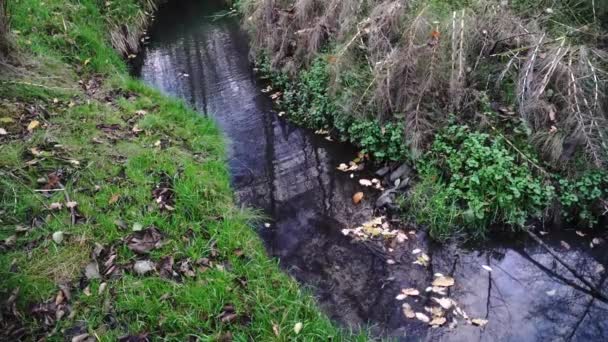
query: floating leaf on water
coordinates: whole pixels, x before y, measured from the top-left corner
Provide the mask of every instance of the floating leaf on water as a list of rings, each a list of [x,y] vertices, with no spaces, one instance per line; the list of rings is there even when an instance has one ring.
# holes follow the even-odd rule
[[[409,304],[405,303],[402,306],[402,311],[406,318],[411,319],[416,317],[416,315]]]
[[[430,257],[427,255],[423,253],[418,256],[416,261],[412,262],[415,264],[418,264],[424,267],[426,267],[429,265]]]
[[[434,280],[432,283],[433,286],[444,287],[448,287],[453,286],[455,281],[454,280],[452,277],[446,276],[442,276],[434,279]]]
[[[359,204],[363,198],[364,197],[364,193],[362,192],[358,192],[353,195],[352,200],[354,204]]]
[[[445,317],[434,317],[429,323],[429,325],[434,326],[440,326],[446,323],[446,321],[447,321]]]
[[[426,323],[428,323],[430,322],[430,318],[426,315],[423,313],[417,312],[416,311],[415,316],[417,319]]]
[[[403,243],[408,239],[407,235],[401,232],[398,232],[396,236],[396,239],[398,243]]]
[[[452,307],[453,303],[453,301],[449,298],[440,298],[432,297],[432,300],[439,304],[443,309],[448,310]]]
[[[482,265],[482,269],[483,268],[489,272],[492,272],[493,271],[491,267],[487,265]]]
[[[477,318],[476,319],[472,319],[471,322],[474,325],[482,327],[488,324],[488,320]]]
[[[414,288],[405,288],[407,289],[402,289],[402,293],[407,295],[408,296],[418,296],[420,294],[419,290],[418,290]]]
[[[299,334],[301,331],[303,327],[303,324],[300,322],[299,322],[295,324],[293,329],[295,333],[295,334]]]
[[[360,179],[359,182],[360,185],[368,187],[373,185],[373,184],[370,180],[366,179]]]

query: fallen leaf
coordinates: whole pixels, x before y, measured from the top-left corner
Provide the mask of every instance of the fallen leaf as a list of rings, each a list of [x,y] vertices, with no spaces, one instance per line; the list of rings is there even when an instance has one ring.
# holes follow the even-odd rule
[[[4,128],[0,128],[0,135],[7,135],[8,133]]]
[[[402,293],[403,293],[409,296],[418,296],[420,293],[417,289],[413,288],[408,288],[406,289],[402,289]]]
[[[128,248],[134,252],[140,254],[144,254],[148,252],[153,249],[161,246],[162,234],[156,227],[152,227],[139,231],[137,231],[127,237],[126,240]]]
[[[554,289],[549,291],[548,291],[545,293],[549,296],[554,296],[556,294],[556,290]]]
[[[449,298],[440,298],[432,297],[432,300],[439,304],[443,309],[448,310],[452,307],[453,303],[453,301]]]
[[[57,231],[53,233],[52,236],[53,241],[57,244],[61,244],[64,238],[64,233],[61,231]]]
[[[66,203],[66,207],[71,209],[76,207],[78,204],[78,203],[74,201],[70,201]]]
[[[299,334],[301,331],[303,327],[303,324],[300,322],[299,322],[295,324],[293,329],[295,333],[295,334]]]
[[[488,322],[488,320],[477,318],[476,319],[472,319],[471,322],[474,325],[482,327],[486,325]]]
[[[492,272],[493,271],[491,267],[487,265],[482,265],[482,269],[483,268],[489,272]]]
[[[279,326],[275,323],[273,321],[272,326],[273,332],[276,337],[279,337],[280,335],[280,331]]]
[[[445,287],[433,286],[431,289],[432,292],[435,293],[442,295],[446,295],[446,289]]]
[[[370,180],[366,179],[360,179],[359,182],[360,185],[368,187],[373,185],[373,184]]]
[[[412,253],[413,254],[415,255],[420,253],[422,252],[421,249],[416,248],[416,249],[413,250]]]
[[[587,235],[581,231],[577,230],[575,233],[579,236],[581,237],[585,237]]]
[[[430,322],[430,318],[426,315],[420,312],[416,312],[415,315],[415,316],[417,319],[426,323],[428,323]]]
[[[561,240],[560,243],[563,248],[567,250],[570,250],[571,247],[570,246],[566,241]]]
[[[34,120],[30,122],[27,127],[27,130],[31,132],[32,131],[38,127],[39,127],[40,123],[38,120]]]
[[[101,277],[98,264],[96,261],[95,261],[88,263],[85,269],[85,277],[89,280],[96,279],[100,279]]]
[[[388,265],[393,265],[397,262],[395,260],[391,259],[387,259],[386,262]]]
[[[152,261],[148,260],[139,260],[137,261],[136,261],[133,267],[133,271],[137,274],[140,275],[144,275],[149,272],[153,271],[155,269],[155,265]]]
[[[62,208],[62,204],[57,202],[56,202],[49,204],[49,209],[54,210],[60,210]]]
[[[432,283],[433,286],[442,287],[448,287],[453,286],[455,282],[453,278],[448,276],[441,276],[436,278],[435,278],[433,282]]]
[[[364,197],[364,193],[362,192],[358,192],[354,194],[352,198],[354,204],[359,204],[363,198]]]
[[[107,286],[107,284],[108,283],[104,282],[102,283],[101,283],[98,290],[98,294],[102,294],[105,290]]]
[[[429,323],[429,325],[434,326],[440,326],[446,323],[446,321],[447,321],[445,317],[434,317]]]
[[[402,306],[402,310],[405,317],[411,319],[416,317],[416,315],[409,304],[405,303]]]
[[[136,221],[133,225],[132,230],[135,231],[141,231],[143,229],[143,225],[141,223],[137,222]]]
[[[115,203],[119,200],[120,196],[119,194],[115,194],[113,195],[112,195],[108,202],[109,205],[111,205]]]

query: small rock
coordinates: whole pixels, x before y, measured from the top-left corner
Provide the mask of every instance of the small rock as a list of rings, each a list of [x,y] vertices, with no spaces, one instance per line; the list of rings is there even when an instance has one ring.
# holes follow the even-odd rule
[[[52,234],[52,238],[55,243],[57,244],[61,244],[64,238],[64,233],[61,231],[57,231]]]
[[[149,272],[155,269],[155,264],[149,260],[140,260],[136,261],[133,267],[134,272],[139,275],[144,275]]]
[[[398,179],[404,177],[402,176],[407,176],[411,174],[411,170],[410,166],[406,163],[404,163],[391,173],[389,178],[391,182],[393,182]]]
[[[385,166],[375,172],[375,174],[379,177],[383,177],[389,173],[390,172],[390,168],[389,166]]]
[[[85,277],[89,280],[96,279],[100,279],[101,277],[99,270],[99,268],[97,262],[92,261],[94,262],[89,263],[85,268]]]

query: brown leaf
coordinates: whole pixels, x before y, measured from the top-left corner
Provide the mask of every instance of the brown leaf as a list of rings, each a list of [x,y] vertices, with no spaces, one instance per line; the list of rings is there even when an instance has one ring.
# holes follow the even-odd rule
[[[276,337],[279,337],[280,335],[280,329],[278,325],[277,324],[273,322],[272,325],[273,332]]]
[[[119,200],[120,196],[119,194],[115,194],[113,195],[112,195],[108,202],[109,205],[111,205],[115,203]]]
[[[444,287],[449,287],[454,285],[454,280],[452,277],[446,276],[442,276],[435,278],[432,284],[433,286]]]
[[[137,231],[127,237],[126,240],[128,248],[134,252],[140,254],[144,254],[155,248],[161,247],[162,234],[156,227],[151,227],[140,231]]]
[[[174,260],[173,256],[167,256],[163,258],[162,258],[159,264],[158,270],[161,277],[169,279],[173,279],[173,278],[178,275],[173,271]]]
[[[364,193],[362,192],[358,192],[353,195],[352,200],[354,204],[359,204],[364,197]]]

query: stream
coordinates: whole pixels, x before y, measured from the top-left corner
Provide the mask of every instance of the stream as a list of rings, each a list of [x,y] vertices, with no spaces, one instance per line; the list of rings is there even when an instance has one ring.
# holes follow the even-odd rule
[[[258,229],[270,255],[279,259],[282,268],[314,293],[321,310],[340,325],[354,329],[365,328],[378,337],[409,341],[608,341],[608,336],[608,254],[605,241],[591,249],[592,232],[577,235],[575,227],[565,227],[542,236],[546,248],[531,239],[507,238],[470,247],[453,244],[438,245],[429,240],[422,230],[406,229],[408,240],[398,244],[360,242],[342,234],[341,229],[356,227],[374,216],[374,201],[380,191],[362,187],[357,180],[376,170],[351,173],[338,171],[336,167],[357,157],[357,150],[352,146],[329,141],[323,136],[291,124],[278,116],[268,95],[261,91],[266,86],[257,80],[250,61],[247,37],[240,29],[237,18],[224,17],[214,20],[211,16],[224,8],[221,1],[183,1],[162,5],[158,12],[159,16],[149,32],[150,38],[134,71],[147,83],[168,94],[182,98],[203,115],[214,117],[228,140],[229,164],[237,200],[242,205],[263,210],[272,220]],[[424,290],[433,282],[435,272],[455,278],[455,285],[448,288],[447,293],[469,317],[487,320],[487,326],[474,326],[458,316],[456,325],[451,325],[453,314],[449,314],[447,324],[434,328],[419,320],[405,317],[401,306],[406,301],[417,313],[434,304],[430,297],[442,297]],[[418,288],[421,294],[399,302],[395,297],[405,288]],[[427,267],[412,263],[420,256],[411,252],[418,248],[431,258]],[[360,190],[366,194],[362,203],[354,204],[351,197]]]

